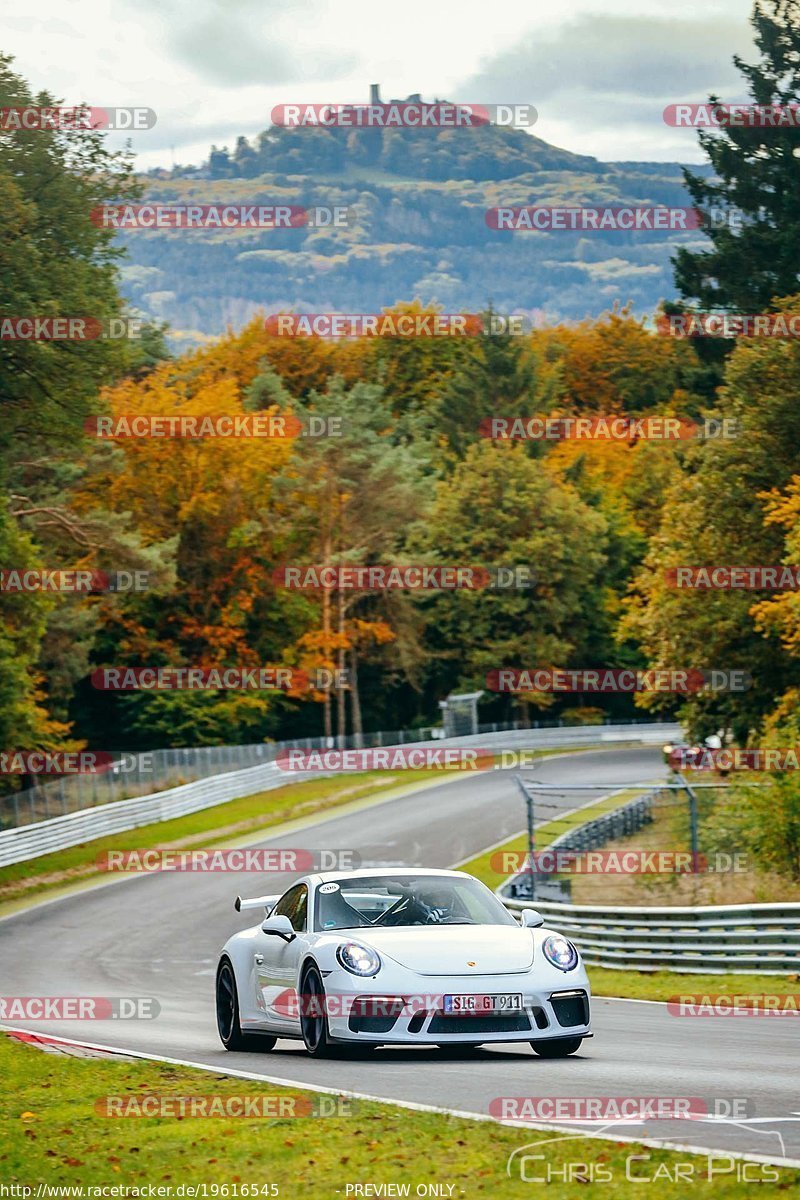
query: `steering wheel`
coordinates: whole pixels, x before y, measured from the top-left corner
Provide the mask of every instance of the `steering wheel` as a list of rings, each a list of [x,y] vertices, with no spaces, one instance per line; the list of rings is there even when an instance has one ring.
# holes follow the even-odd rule
[[[413,897],[410,895],[401,895],[393,904],[376,918],[372,923],[373,927],[383,923],[389,916],[398,911],[401,906]]]
[[[411,918],[405,923],[410,924],[430,924],[431,911],[412,894],[401,897],[388,909],[374,921],[372,925],[389,924],[388,918],[402,910],[404,905],[408,905],[406,912],[407,917]]]

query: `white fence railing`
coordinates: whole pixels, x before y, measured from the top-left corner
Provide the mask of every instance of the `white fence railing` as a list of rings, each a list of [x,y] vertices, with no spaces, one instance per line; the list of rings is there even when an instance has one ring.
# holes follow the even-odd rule
[[[62,816],[0,832],[0,867],[153,823],[168,820],[249,795],[283,786],[288,777],[272,762],[263,765],[225,774],[217,775],[145,797],[136,797],[69,813]],[[305,774],[293,776],[298,779],[309,778]]]
[[[582,905],[516,897],[516,883],[525,881],[524,870],[496,890],[508,909],[517,910],[535,908],[549,924],[574,942],[588,965],[616,969],[712,974],[733,973],[785,974],[800,971],[800,903],[681,907]],[[652,806],[656,791],[629,802],[598,820],[589,820],[549,844],[579,853],[621,835],[613,819],[641,805]]]
[[[442,728],[425,727],[404,730],[376,731],[332,737],[308,737],[286,741],[222,746],[172,748],[133,753],[105,751],[102,769],[56,776],[39,775],[31,786],[0,796],[0,831],[21,825],[37,823],[72,812],[133,797],[151,795],[218,774],[228,774],[275,761],[283,751],[333,749],[379,748],[424,743],[445,736]],[[492,736],[510,732],[512,746],[514,732],[528,733],[519,722],[478,726],[474,733],[482,738],[478,744],[492,743]],[[581,740],[581,727],[567,727],[560,719],[533,722],[534,731],[547,730],[557,737],[563,728],[566,738],[577,735]],[[638,719],[613,722],[604,720],[602,725],[589,727],[596,732],[608,725],[612,729],[649,723]]]
[[[645,971],[668,970],[680,973],[717,974],[743,972],[780,975],[800,971],[800,903],[681,907],[625,907],[591,906],[504,899],[506,906],[513,910],[536,908],[547,923],[572,940],[589,966]]]
[[[306,778],[310,775],[283,771],[274,763],[266,763],[255,767],[213,776],[147,796],[131,798],[80,810],[39,822],[0,831],[0,867],[153,823],[170,819]],[[571,745],[612,743],[626,741],[655,745],[680,736],[680,728],[674,724],[650,723],[631,725],[514,730],[480,734],[474,736],[417,743],[422,746],[477,746],[501,751],[506,749],[567,747]]]

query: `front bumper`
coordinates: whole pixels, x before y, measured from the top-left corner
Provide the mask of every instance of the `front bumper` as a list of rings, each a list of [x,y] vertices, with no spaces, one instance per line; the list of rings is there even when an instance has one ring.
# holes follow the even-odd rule
[[[591,1037],[590,991],[584,970],[580,969],[549,981],[544,987],[539,979],[533,980],[531,974],[440,979],[432,976],[426,981],[437,985],[426,990],[419,987],[420,979],[416,979],[414,989],[378,988],[378,980],[362,980],[352,991],[353,1003],[342,1006],[342,1011],[328,1012],[328,1024],[331,1038],[340,1041],[392,1044],[459,1044],[546,1040],[562,1037]],[[451,1015],[443,1013],[443,994],[493,995],[501,993],[522,993],[522,1009],[503,1013]],[[336,984],[328,977],[326,989]]]

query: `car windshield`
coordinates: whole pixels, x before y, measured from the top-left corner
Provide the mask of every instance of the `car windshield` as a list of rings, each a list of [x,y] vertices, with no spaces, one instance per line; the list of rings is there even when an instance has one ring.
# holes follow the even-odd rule
[[[389,876],[383,875],[326,882],[319,886],[316,895],[316,930],[323,931],[364,927],[397,927],[464,924],[489,925],[517,925],[516,921],[497,898],[483,885],[470,877],[456,878],[429,876]]]

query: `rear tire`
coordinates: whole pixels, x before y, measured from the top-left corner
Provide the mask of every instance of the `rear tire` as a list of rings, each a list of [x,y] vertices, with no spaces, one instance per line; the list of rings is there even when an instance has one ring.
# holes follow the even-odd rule
[[[219,964],[216,980],[216,1009],[218,1033],[225,1049],[229,1051],[271,1051],[274,1047],[278,1038],[267,1035],[244,1034],[240,1027],[238,994],[234,971],[229,959],[225,958]]]
[[[552,1059],[566,1057],[576,1052],[582,1044],[582,1037],[531,1041],[531,1045],[536,1054],[542,1057]]]

